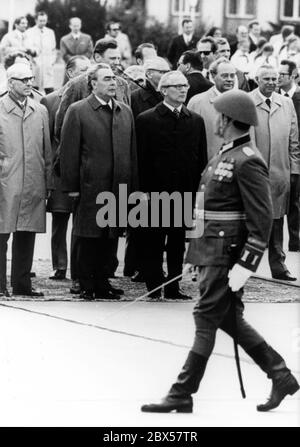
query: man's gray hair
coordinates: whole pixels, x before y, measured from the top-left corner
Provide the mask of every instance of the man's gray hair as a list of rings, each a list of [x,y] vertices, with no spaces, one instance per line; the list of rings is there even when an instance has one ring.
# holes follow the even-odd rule
[[[220,64],[225,63],[230,65],[234,67],[235,68],[233,64],[228,59],[224,57],[221,57],[219,58],[211,64],[209,68],[209,72],[213,75],[217,75],[218,71],[218,68]]]
[[[257,69],[255,77],[258,78],[261,74],[262,72],[267,71],[275,71],[278,76],[278,72],[277,70],[273,65],[269,64],[264,64]]]
[[[93,88],[91,82],[93,80],[97,80],[97,74],[99,70],[104,69],[111,69],[111,68],[108,64],[102,63],[98,63],[90,68],[87,73],[88,85],[89,90],[91,93]]]
[[[175,75],[180,75],[185,78],[185,79],[187,83],[187,79],[181,72],[173,70],[173,71],[168,72],[163,75],[160,80],[158,86],[158,91],[160,91],[161,92],[163,87],[167,85],[169,85],[169,78]]]

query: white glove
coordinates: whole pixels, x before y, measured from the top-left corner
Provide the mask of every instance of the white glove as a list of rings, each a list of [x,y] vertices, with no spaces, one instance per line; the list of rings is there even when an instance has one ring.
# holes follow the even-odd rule
[[[231,291],[235,292],[241,289],[252,274],[253,272],[245,268],[238,264],[235,264],[228,274],[229,282],[229,287],[233,290]]]
[[[193,265],[189,263],[186,263],[183,268],[182,272],[182,276],[184,276],[189,273],[190,273],[193,267]]]

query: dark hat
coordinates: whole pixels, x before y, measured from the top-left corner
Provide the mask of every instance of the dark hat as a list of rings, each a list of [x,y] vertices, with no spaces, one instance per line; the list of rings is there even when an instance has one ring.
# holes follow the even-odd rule
[[[214,102],[214,106],[217,111],[234,120],[253,126],[257,125],[258,121],[257,117],[257,113],[254,101],[246,92],[239,90],[231,90],[220,95]]]

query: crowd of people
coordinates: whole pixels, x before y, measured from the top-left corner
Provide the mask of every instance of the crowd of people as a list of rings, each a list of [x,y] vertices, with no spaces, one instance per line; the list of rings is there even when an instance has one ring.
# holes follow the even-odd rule
[[[81,18],[73,17],[69,20],[70,33],[60,39],[60,53],[66,67],[63,86],[54,91],[54,64],[57,57],[55,32],[47,26],[47,13],[38,12],[35,26],[29,29],[26,17],[15,19],[15,29],[4,36],[0,44],[1,63],[0,136],[0,296],[9,296],[6,267],[8,238],[13,233],[11,282],[13,295],[43,296],[42,292],[33,289],[31,282],[35,234],[45,231],[46,210],[52,214],[52,230],[51,243],[53,271],[52,280],[65,280],[68,264],[66,236],[69,219],[72,215],[72,230],[70,264],[72,284],[70,292],[84,299],[120,299],[124,290],[114,288],[110,281],[118,266],[118,238],[126,233],[126,247],[123,273],[135,282],[145,282],[151,298],[161,298],[160,284],[170,282],[163,290],[166,299],[187,300],[191,298],[180,290],[179,282],[184,259],[187,226],[176,226],[172,220],[168,227],[128,227],[126,222],[116,227],[100,227],[97,217],[105,205],[97,200],[99,192],[112,192],[119,202],[128,198],[119,196],[119,185],[126,185],[128,194],[139,190],[143,193],[141,201],[150,205],[150,193],[191,193],[195,196],[205,167],[226,143],[223,133],[214,128],[219,115],[214,105],[215,101],[229,91],[240,90],[246,92],[255,104],[258,121],[250,130],[252,140],[258,147],[268,168],[272,199],[272,228],[268,242],[270,267],[273,278],[286,281],[295,281],[286,264],[283,246],[283,223],[287,215],[290,251],[300,252],[299,226],[300,218],[300,158],[299,139],[300,89],[298,85],[300,62],[300,40],[292,26],[283,26],[281,33],[268,40],[261,36],[261,28],[257,20],[237,28],[236,41],[229,43],[221,29],[215,27],[202,36],[198,36],[190,19],[182,20],[182,34],[172,39],[167,56],[159,57],[154,43],[142,41],[133,54],[128,36],[121,32],[120,22],[109,22],[104,37],[94,43],[91,36],[81,31]],[[235,168],[234,162],[230,161],[216,170],[216,176],[229,183]],[[221,222],[216,237],[221,241],[235,235],[225,232]],[[166,252],[167,273],[163,264]]]

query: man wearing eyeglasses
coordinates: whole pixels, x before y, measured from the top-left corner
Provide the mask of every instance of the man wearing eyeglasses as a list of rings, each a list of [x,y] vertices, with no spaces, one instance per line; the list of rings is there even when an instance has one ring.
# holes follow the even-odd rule
[[[216,51],[216,46],[215,41],[212,37],[208,36],[201,39],[197,44],[197,51],[199,55],[203,65],[202,73],[205,78],[209,80],[209,68],[215,59],[214,55]]]
[[[44,295],[40,292],[36,291],[32,288],[30,274],[33,258],[35,238],[35,233],[44,233],[46,229],[46,215],[45,204],[48,193],[52,188],[51,167],[52,159],[47,111],[42,105],[30,99],[31,90],[33,81],[33,74],[28,64],[19,63],[11,66],[7,71],[9,93],[0,99],[0,242],[0,295],[9,296],[6,281],[6,263],[7,241],[13,232],[12,253],[11,282],[14,295],[21,295],[37,297]]]
[[[178,71],[172,71],[163,75],[159,84],[159,89],[163,96],[163,101],[153,108],[140,114],[136,121],[139,167],[140,190],[146,193],[157,192],[166,192],[170,194],[177,192],[183,197],[184,192],[196,193],[201,174],[207,162],[205,123],[200,116],[188,110],[184,105],[189,86],[186,77]],[[166,281],[163,271],[163,253],[166,249],[168,275],[167,280],[172,280],[181,274],[185,244],[185,231],[184,224],[176,228],[171,211],[170,220],[170,226],[165,228],[160,220],[160,226],[156,228],[145,228],[145,240],[143,262],[147,289],[150,291],[159,286]],[[180,292],[178,279],[164,288],[164,295],[166,299],[185,300],[191,298]],[[161,290],[151,293],[150,298],[161,298]]]
[[[216,99],[225,92],[234,89],[236,69],[226,58],[220,58],[210,66],[210,73],[215,85],[205,92],[192,97],[188,104],[188,109],[202,116],[204,120],[205,124],[207,139],[207,147],[208,159],[210,160],[220,148],[224,142],[223,137],[215,133],[215,125],[218,115],[213,104]]]
[[[263,65],[258,71],[256,78],[258,88],[250,93],[254,100],[258,116],[258,125],[252,129],[253,138],[263,157],[269,169],[273,208],[273,224],[269,244],[269,264],[273,278],[288,281],[296,281],[296,277],[292,276],[285,263],[285,254],[283,250],[283,228],[284,216],[288,213],[291,176],[300,174],[300,160],[299,137],[297,117],[292,100],[275,92],[277,86],[278,74],[275,68],[270,65]]]
[[[160,103],[164,99],[158,88],[160,80],[164,74],[170,71],[169,63],[164,59],[160,57],[156,57],[145,61],[144,67],[146,78],[146,84],[133,92],[131,96],[131,105],[133,114],[135,119],[143,112],[150,109]],[[124,276],[131,276],[133,282],[140,282],[144,281],[144,276],[142,272],[141,258],[144,247],[144,240],[143,236],[145,232],[140,228],[130,228],[127,233],[125,254],[124,261]]]

